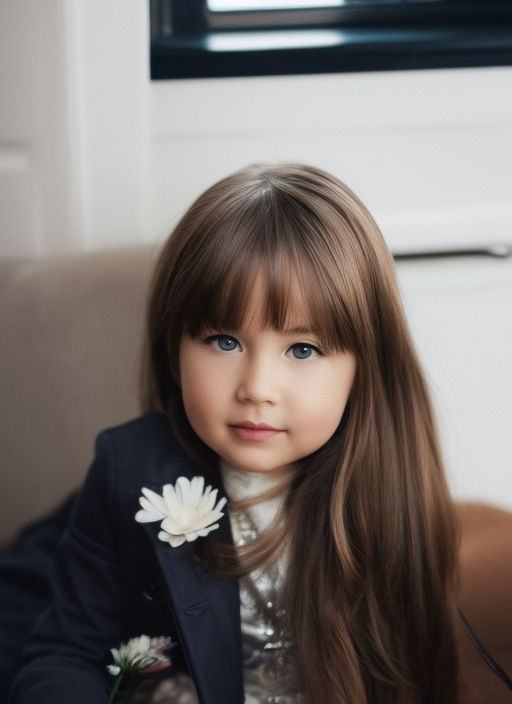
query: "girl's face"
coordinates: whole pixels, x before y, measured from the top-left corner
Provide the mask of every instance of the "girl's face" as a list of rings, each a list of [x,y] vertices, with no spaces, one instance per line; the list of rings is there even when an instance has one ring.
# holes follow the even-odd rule
[[[323,352],[303,304],[296,303],[284,329],[277,331],[262,325],[261,302],[265,300],[260,280],[253,288],[243,326],[236,330],[208,330],[194,338],[183,334],[180,345],[180,381],[184,406],[190,424],[199,437],[224,460],[236,468],[249,471],[279,473],[291,468],[296,461],[314,452],[327,442],[340,423],[354,379],[356,365],[354,356],[347,352]]]

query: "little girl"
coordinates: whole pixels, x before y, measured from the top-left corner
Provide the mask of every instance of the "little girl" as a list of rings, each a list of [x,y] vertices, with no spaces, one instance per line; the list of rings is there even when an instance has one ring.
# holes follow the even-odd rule
[[[40,617],[27,647],[25,662],[12,690],[11,703],[106,704],[113,685],[111,649],[142,635],[172,638],[171,665],[151,701],[221,704],[256,702],[348,704],[452,704],[458,700],[458,669],[454,643],[456,522],[444,475],[429,398],[400,303],[392,258],[373,219],[358,198],[333,176],[305,165],[253,166],[227,177],[202,194],[180,221],[162,251],[153,280],[149,305],[143,391],[145,416],[99,435],[93,462],[57,556],[52,606]],[[162,641],[152,663],[165,664]]]

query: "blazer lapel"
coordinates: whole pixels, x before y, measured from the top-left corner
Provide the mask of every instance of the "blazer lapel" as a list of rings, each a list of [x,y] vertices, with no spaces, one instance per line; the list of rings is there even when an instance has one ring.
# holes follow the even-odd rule
[[[239,593],[238,580],[219,579],[205,572],[193,555],[187,543],[175,549],[157,538],[157,525],[145,524],[163,575],[168,597],[180,635],[184,652],[202,704],[239,704],[244,701]],[[224,542],[232,542],[229,519],[226,513],[220,521],[217,537]]]

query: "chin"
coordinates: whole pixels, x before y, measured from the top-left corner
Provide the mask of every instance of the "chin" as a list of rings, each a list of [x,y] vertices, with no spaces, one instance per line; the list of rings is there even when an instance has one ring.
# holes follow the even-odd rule
[[[269,466],[261,463],[256,463],[244,461],[240,461],[235,458],[229,459],[229,458],[225,460],[232,466],[239,470],[244,471],[258,473],[262,473],[272,471],[273,467],[272,466],[269,470]]]
[[[243,460],[235,456],[229,457],[224,456],[225,461],[233,467],[241,471],[262,474],[281,473],[292,464],[278,464],[266,462],[262,460],[257,461]]]

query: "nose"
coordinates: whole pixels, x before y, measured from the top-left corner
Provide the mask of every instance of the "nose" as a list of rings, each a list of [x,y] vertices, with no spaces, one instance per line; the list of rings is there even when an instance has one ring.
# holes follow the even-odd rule
[[[262,355],[251,355],[246,358],[245,363],[240,371],[236,394],[237,400],[243,403],[264,404],[266,403],[274,405],[278,402],[280,394],[280,384],[279,363],[270,359],[270,356]]]

